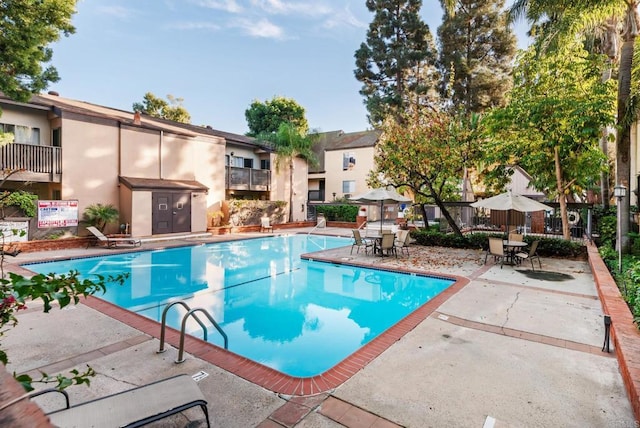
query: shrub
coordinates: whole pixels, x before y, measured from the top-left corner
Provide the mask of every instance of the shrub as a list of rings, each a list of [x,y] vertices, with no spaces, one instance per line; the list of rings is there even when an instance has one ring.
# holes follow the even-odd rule
[[[336,221],[355,222],[358,212],[360,208],[358,205],[348,204],[341,205],[330,205],[316,206],[317,213],[322,213],[328,221]]]
[[[37,195],[19,190],[11,192],[6,191],[0,192],[0,208],[2,211],[2,217],[5,218],[5,208],[8,207],[14,206],[18,208],[28,217],[35,217],[37,209],[35,202],[38,199]]]
[[[490,234],[484,233],[477,233],[467,234],[462,237],[452,234],[445,234],[435,231],[420,231],[411,232],[418,245],[451,247],[453,248],[488,249],[488,241],[489,237],[495,237],[502,238],[504,234],[494,233]],[[584,257],[586,254],[586,248],[582,243],[556,238],[543,238],[536,236],[525,236],[524,241],[531,245],[534,240],[540,241],[538,248],[538,254],[542,256],[569,257],[573,258],[578,257]]]

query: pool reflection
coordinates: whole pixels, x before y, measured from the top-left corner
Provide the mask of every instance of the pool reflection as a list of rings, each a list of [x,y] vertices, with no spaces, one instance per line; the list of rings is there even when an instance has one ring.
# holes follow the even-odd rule
[[[335,247],[349,245],[350,241],[324,239],[312,242],[303,235],[240,241],[159,251],[144,252],[50,264],[32,265],[31,269],[41,272],[66,272],[73,267],[84,274],[97,273],[104,275],[127,272],[132,275],[123,287],[111,287],[103,298],[158,321],[167,302],[182,298],[191,308],[200,307],[210,312],[229,337],[229,350],[293,376],[313,376],[329,369],[450,285],[453,281],[302,260],[300,254],[316,250],[322,245]],[[179,329],[185,311],[182,307],[174,307],[167,313],[167,324]],[[187,332],[202,338],[204,333],[198,323],[191,319],[187,322]],[[221,346],[224,340],[210,327],[207,340]]]

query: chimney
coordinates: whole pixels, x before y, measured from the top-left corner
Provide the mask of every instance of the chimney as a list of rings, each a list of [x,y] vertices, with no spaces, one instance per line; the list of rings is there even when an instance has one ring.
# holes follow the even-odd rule
[[[133,124],[137,125],[141,125],[141,117],[140,112],[137,111],[134,113]]]

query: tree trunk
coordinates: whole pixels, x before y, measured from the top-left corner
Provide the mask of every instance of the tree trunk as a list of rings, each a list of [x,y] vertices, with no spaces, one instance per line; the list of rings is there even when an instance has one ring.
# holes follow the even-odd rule
[[[434,200],[436,204],[440,209],[442,214],[445,218],[455,234],[458,236],[462,237],[463,235],[460,229],[451,216],[447,209],[444,205],[443,201],[438,197],[434,195]]]
[[[569,226],[568,222],[567,207],[567,203],[564,191],[562,176],[562,170],[560,162],[559,147],[555,145],[554,150],[554,154],[555,172],[557,184],[558,198],[560,206],[560,210],[562,225],[563,237],[566,241],[571,239]]]
[[[630,223],[630,179],[631,175],[630,148],[630,124],[625,124],[625,118],[626,110],[631,90],[631,76],[635,35],[635,30],[627,29],[621,51],[618,84],[618,90],[617,121],[618,129],[616,143],[616,185],[623,185],[628,189],[625,197],[621,199],[618,208],[620,211],[619,218],[621,222],[619,226],[621,248],[624,252],[628,243],[628,235]],[[635,18],[635,11],[630,11],[627,13],[633,13]]]
[[[295,159],[291,158],[289,166],[289,176],[290,180],[289,187],[289,222],[293,222],[293,187],[294,179],[293,175],[294,167],[294,160]]]

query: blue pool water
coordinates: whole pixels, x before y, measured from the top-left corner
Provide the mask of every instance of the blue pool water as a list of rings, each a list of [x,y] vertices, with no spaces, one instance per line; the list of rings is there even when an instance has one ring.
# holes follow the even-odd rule
[[[300,254],[352,244],[351,239],[300,235],[293,235],[210,244],[188,247],[25,265],[30,270],[40,273],[66,273],[73,269],[88,277],[92,274],[108,275],[127,272],[131,275],[124,286],[111,285],[101,298],[159,322],[166,303],[181,298],[192,308],[199,307],[207,309],[229,337],[229,350],[292,376],[307,377],[319,374],[329,369],[451,285],[451,280],[303,260]],[[184,310],[176,306],[168,312],[167,324],[179,330]],[[188,333],[203,338],[202,328],[191,319],[187,325]],[[223,347],[223,338],[211,327],[208,334],[208,341]]]

